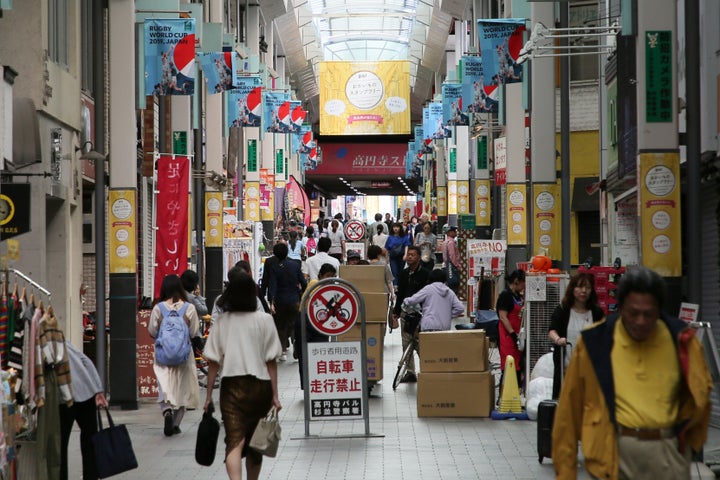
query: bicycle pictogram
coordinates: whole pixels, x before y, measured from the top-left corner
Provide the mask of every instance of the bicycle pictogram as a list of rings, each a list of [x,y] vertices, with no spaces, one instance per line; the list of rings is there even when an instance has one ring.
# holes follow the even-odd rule
[[[353,293],[343,285],[326,285],[319,288],[312,293],[308,303],[307,314],[310,324],[319,332],[328,335],[339,335],[350,330],[357,320],[358,314],[358,301]]]

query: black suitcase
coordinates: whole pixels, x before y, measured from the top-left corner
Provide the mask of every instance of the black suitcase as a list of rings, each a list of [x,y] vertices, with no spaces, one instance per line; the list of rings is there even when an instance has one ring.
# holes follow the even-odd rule
[[[542,464],[544,458],[552,458],[552,433],[554,422],[554,418],[558,403],[555,399],[548,399],[540,402],[538,406],[537,419],[537,441],[538,461]],[[564,363],[565,349],[563,349],[561,357],[561,383],[564,376]]]

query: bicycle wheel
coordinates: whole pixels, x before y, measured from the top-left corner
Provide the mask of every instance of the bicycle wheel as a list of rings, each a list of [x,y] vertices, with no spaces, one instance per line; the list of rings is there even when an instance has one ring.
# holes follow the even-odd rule
[[[400,384],[402,379],[405,375],[407,371],[410,358],[413,353],[414,347],[412,342],[405,350],[398,365],[398,368],[395,376],[393,380],[393,390],[396,390],[397,386]]]

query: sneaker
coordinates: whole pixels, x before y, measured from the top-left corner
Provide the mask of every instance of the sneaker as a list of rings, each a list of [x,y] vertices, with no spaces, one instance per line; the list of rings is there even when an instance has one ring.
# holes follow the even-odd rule
[[[401,383],[416,383],[417,381],[417,377],[415,373],[413,372],[406,372],[401,381]]]
[[[164,436],[172,436],[174,432],[173,419],[172,411],[167,409],[164,413]]]
[[[176,435],[181,433],[181,430],[179,426],[174,426],[173,429],[173,434],[177,434]]]
[[[279,361],[282,362],[288,361],[287,360],[287,355],[288,354],[284,353],[280,356]]]

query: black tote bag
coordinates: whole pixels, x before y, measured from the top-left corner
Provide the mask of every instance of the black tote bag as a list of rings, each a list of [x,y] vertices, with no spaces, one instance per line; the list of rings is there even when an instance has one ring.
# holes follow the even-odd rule
[[[100,409],[97,410],[98,425],[101,430],[93,435],[92,440],[94,450],[97,473],[99,478],[105,478],[125,472],[129,470],[137,468],[138,464],[134,453],[130,437],[125,425],[115,425],[110,414],[108,409],[104,408],[109,424],[108,428],[103,428]]]
[[[198,428],[195,451],[195,458],[197,463],[204,466],[209,466],[213,463],[215,456],[220,427],[219,421],[213,417],[214,407],[211,402],[207,411],[203,413],[203,416]]]

